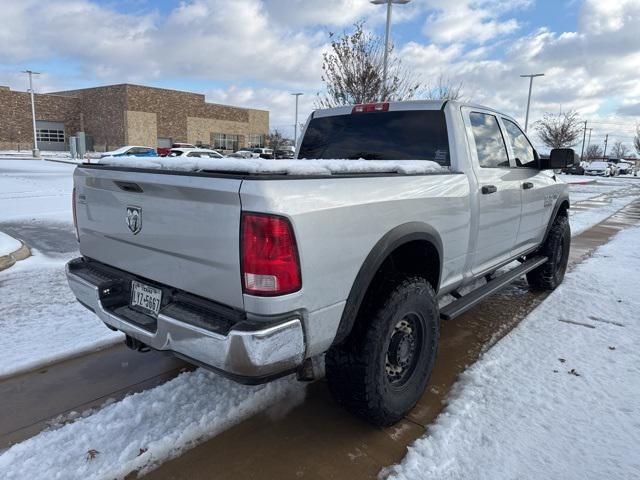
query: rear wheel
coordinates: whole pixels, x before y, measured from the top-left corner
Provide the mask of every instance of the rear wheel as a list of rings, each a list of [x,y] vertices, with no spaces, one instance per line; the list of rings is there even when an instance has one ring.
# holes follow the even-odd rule
[[[545,242],[535,254],[547,256],[549,260],[539,267],[527,273],[527,279],[530,286],[535,289],[540,290],[553,290],[562,282],[567,268],[569,256],[571,240],[571,235],[569,221],[567,217],[563,216],[557,216],[545,241]]]
[[[423,394],[435,362],[439,337],[439,316],[435,294],[430,284],[422,277],[410,277],[387,289],[386,294],[364,307],[361,318],[371,320],[343,345],[332,347],[326,355],[327,378],[330,390],[337,402],[353,413],[378,426],[390,425],[402,419],[413,407]]]

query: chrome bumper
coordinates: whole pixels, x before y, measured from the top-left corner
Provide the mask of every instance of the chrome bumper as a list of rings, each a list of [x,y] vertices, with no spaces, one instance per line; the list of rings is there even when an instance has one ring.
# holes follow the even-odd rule
[[[154,349],[171,351],[205,365],[234,376],[257,378],[273,376],[296,368],[303,362],[305,350],[303,330],[300,318],[292,318],[280,323],[257,330],[237,330],[231,329],[227,335],[221,335],[176,319],[160,313],[157,319],[157,328],[155,332],[151,332],[126,321],[110,312],[103,307],[97,286],[72,272],[67,264],[66,270],[68,281],[71,289],[79,301],[94,312],[104,323],[140,341]]]

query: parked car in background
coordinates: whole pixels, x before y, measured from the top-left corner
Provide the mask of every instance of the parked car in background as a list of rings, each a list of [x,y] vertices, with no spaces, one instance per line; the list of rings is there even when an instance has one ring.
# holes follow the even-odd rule
[[[582,165],[578,164],[576,164],[569,167],[562,169],[562,173],[566,174],[575,175],[584,175],[585,173],[585,169]]]
[[[613,176],[613,170],[611,166],[608,162],[600,161],[593,161],[586,167],[585,171],[585,175],[596,176],[602,176],[606,177]]]
[[[293,159],[295,156],[295,152],[290,150],[291,149],[279,149],[275,151],[275,158],[278,159]]]
[[[168,156],[171,157],[190,157],[213,158],[223,158],[225,156],[214,150],[198,148],[172,148]]]
[[[254,153],[254,152],[252,148],[242,148],[234,153],[233,155],[234,157],[243,158],[259,158],[261,154],[257,153]]]
[[[157,150],[158,156],[168,156],[173,148],[196,148],[196,146],[192,144],[186,143],[175,143],[170,147],[158,147]]]
[[[254,148],[253,147],[252,152],[258,154],[259,158],[272,159],[274,158],[274,152],[272,149],[268,148]]]
[[[632,174],[633,170],[633,166],[631,164],[624,162],[620,162],[617,164],[618,174],[621,175],[628,175]]]
[[[112,156],[114,157],[123,156],[151,157],[157,156],[156,150],[150,147],[140,146],[125,146],[115,150],[102,153],[100,157],[101,158]]]

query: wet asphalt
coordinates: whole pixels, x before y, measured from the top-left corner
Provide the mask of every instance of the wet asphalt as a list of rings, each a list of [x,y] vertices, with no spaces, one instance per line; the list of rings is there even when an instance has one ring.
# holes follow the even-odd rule
[[[523,278],[456,319],[443,324],[438,358],[428,389],[418,404],[406,418],[393,427],[386,429],[374,428],[346,413],[331,400],[324,380],[310,385],[304,402],[284,415],[276,416],[265,412],[237,425],[150,473],[147,477],[160,479],[293,478],[335,479],[376,478],[381,469],[403,459],[408,444],[425,434],[429,425],[444,408],[446,397],[459,375],[482,354],[513,328],[548,295],[530,291]],[[0,381],[0,393],[3,409],[0,415],[0,450],[25,439],[55,423],[55,418],[72,411],[81,412],[98,407],[108,399],[118,400],[128,394],[150,388],[172,378],[183,369],[192,367],[166,354],[155,352],[142,354],[130,351],[122,345],[56,364],[38,371]],[[25,223],[1,223],[0,229],[27,242],[30,246],[52,256],[73,254],[76,248],[74,231],[64,224],[31,222]],[[599,225],[573,238],[570,265],[571,269],[620,230],[640,222],[640,201],[635,201]],[[575,205],[579,209],[595,208],[609,200],[605,196]]]

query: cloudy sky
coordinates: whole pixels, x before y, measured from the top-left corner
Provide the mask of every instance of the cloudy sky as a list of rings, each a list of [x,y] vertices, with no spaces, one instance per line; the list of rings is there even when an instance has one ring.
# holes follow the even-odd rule
[[[267,109],[271,111],[271,126],[291,133],[293,126],[293,100],[289,92],[301,91],[301,119],[312,110],[316,93],[321,90],[321,53],[327,48],[328,32],[340,32],[363,19],[369,29],[383,34],[385,9],[363,0],[0,0],[3,24],[0,34],[0,84],[19,90],[27,90],[26,76],[19,72],[27,67],[44,73],[37,79],[36,91],[41,92],[126,82],[201,92],[211,101]],[[640,114],[640,0],[417,0],[394,8],[392,37],[404,65],[415,71],[427,84],[442,74],[456,82],[462,82],[466,98],[500,109],[524,121],[528,81],[519,74],[544,72],[546,76],[535,80],[532,104],[532,121],[547,113],[576,109],[593,129],[591,143],[602,143],[605,135],[630,143]]]

